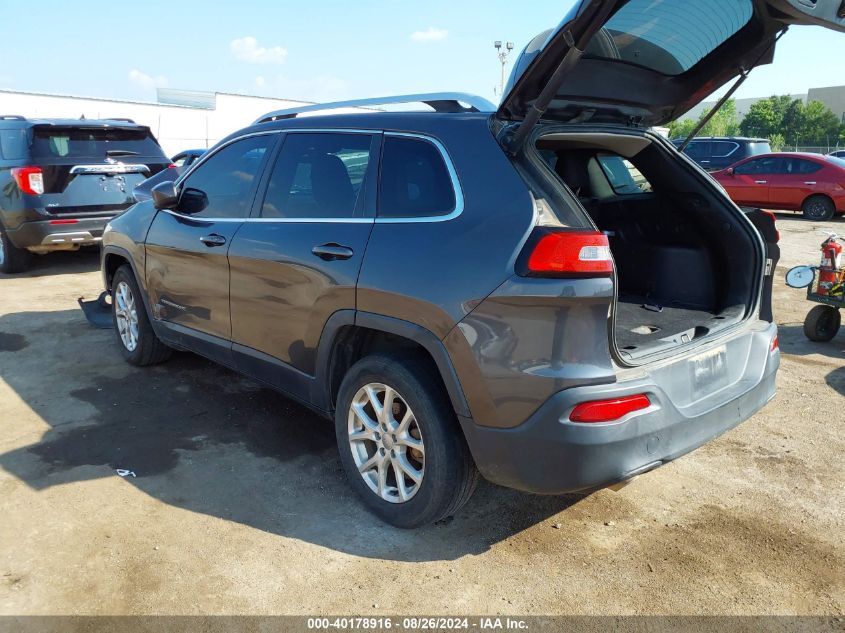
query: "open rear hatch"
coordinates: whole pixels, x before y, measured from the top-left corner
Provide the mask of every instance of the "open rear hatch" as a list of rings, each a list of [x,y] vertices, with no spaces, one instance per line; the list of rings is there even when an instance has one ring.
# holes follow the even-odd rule
[[[517,62],[496,117],[503,121],[521,123],[506,129],[503,142],[512,153],[518,151],[539,119],[570,122],[637,124],[646,127],[665,124],[686,112],[726,83],[759,65],[772,63],[777,36],[791,25],[818,25],[845,32],[845,2],[839,0],[631,0],[583,0],[576,4],[558,27],[539,36],[527,46]]]
[[[612,343],[618,361],[632,365],[650,362],[715,336],[756,314],[763,274],[764,244],[742,213],[690,161],[682,160],[668,143],[642,129],[672,121],[732,79],[745,76],[755,66],[772,62],[777,38],[792,24],[818,24],[845,32],[845,3],[841,0],[585,0],[577,5],[558,28],[534,39],[518,60],[497,116],[499,140],[519,164],[534,163],[535,182],[566,183],[563,203],[586,212],[584,227],[561,221],[562,232],[582,230],[591,224],[605,234],[614,262],[616,297],[612,314]]]

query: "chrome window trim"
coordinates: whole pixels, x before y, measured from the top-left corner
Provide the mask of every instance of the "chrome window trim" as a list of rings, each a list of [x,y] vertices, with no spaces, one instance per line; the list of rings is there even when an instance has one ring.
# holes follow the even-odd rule
[[[437,139],[431,136],[419,133],[397,132],[385,132],[385,136],[393,137],[418,139],[432,143],[441,155],[450,177],[455,198],[455,207],[450,213],[442,215],[387,218],[375,217],[376,223],[391,224],[424,223],[443,222],[453,220],[463,213],[465,206],[463,191],[452,159],[444,145]]]
[[[293,133],[345,133],[379,135],[401,138],[412,138],[432,143],[440,154],[449,174],[455,197],[455,208],[448,214],[432,216],[421,216],[398,218],[349,218],[345,219],[331,218],[263,218],[257,217],[235,218],[215,218],[185,215],[169,209],[162,210],[174,216],[196,222],[219,223],[270,223],[291,224],[295,223],[386,224],[428,223],[451,221],[459,216],[464,212],[465,204],[463,192],[457,172],[451,157],[442,142],[432,136],[420,133],[386,131],[378,129],[352,128],[284,128],[251,133],[237,137],[204,154],[183,174],[173,183],[178,187],[197,168],[225,147],[242,139],[268,134]]]

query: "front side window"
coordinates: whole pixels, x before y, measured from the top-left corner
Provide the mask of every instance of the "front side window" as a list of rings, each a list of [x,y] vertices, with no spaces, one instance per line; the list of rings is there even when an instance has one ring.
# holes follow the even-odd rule
[[[772,156],[753,160],[738,166],[734,170],[734,174],[745,175],[770,174],[779,174],[781,159],[777,157]]]
[[[271,135],[260,135],[235,141],[221,149],[196,168],[183,183],[177,211],[198,217],[217,218],[246,218],[249,214],[252,201],[253,186],[262,165],[267,150],[275,137]]]
[[[387,136],[384,142],[379,197],[379,217],[392,218],[433,217],[447,215],[456,210],[456,195],[448,169],[440,152],[434,144],[423,139]]]
[[[271,174],[261,210],[261,218],[311,219],[342,219],[363,215],[363,209],[365,182],[370,164],[373,141],[373,136],[369,134],[337,133],[288,133]]]
[[[702,141],[693,141],[689,143],[684,152],[690,157],[694,159],[701,159],[709,157],[710,153],[710,142]]]

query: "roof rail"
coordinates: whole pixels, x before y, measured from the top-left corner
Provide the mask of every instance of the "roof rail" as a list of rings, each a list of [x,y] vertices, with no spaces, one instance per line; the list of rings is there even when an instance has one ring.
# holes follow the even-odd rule
[[[134,124],[136,123],[133,119],[129,118],[117,117],[108,117],[104,120],[115,121],[125,122],[129,123]]]
[[[254,124],[293,118],[303,113],[316,112],[340,108],[367,107],[373,108],[377,106],[398,104],[419,103],[424,103],[438,113],[495,112],[496,106],[484,98],[474,95],[463,93],[429,93],[354,100],[310,105],[270,112],[257,119]]]
[[[26,120],[26,118],[20,115],[0,115],[0,120]]]

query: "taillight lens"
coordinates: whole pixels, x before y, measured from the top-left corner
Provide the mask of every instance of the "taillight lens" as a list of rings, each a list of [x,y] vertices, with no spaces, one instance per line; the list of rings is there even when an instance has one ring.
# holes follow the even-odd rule
[[[12,168],[11,172],[18,186],[23,193],[33,195],[40,195],[44,193],[43,173],[40,167],[20,167],[16,168]]]
[[[585,402],[577,405],[570,414],[569,418],[572,422],[585,423],[594,423],[611,422],[619,419],[632,412],[645,409],[652,405],[646,393],[618,398]]]
[[[614,270],[608,239],[603,233],[591,231],[579,231],[538,229],[529,242],[530,253],[525,266],[527,274],[531,276],[610,276]]]
[[[770,346],[770,353],[772,353],[777,350],[779,349],[779,338],[777,334],[776,334],[773,339]]]
[[[775,238],[776,242],[780,242],[780,234],[776,224],[776,217],[774,213],[770,211],[761,210],[762,213],[770,218],[772,222],[773,226],[775,230]]]

